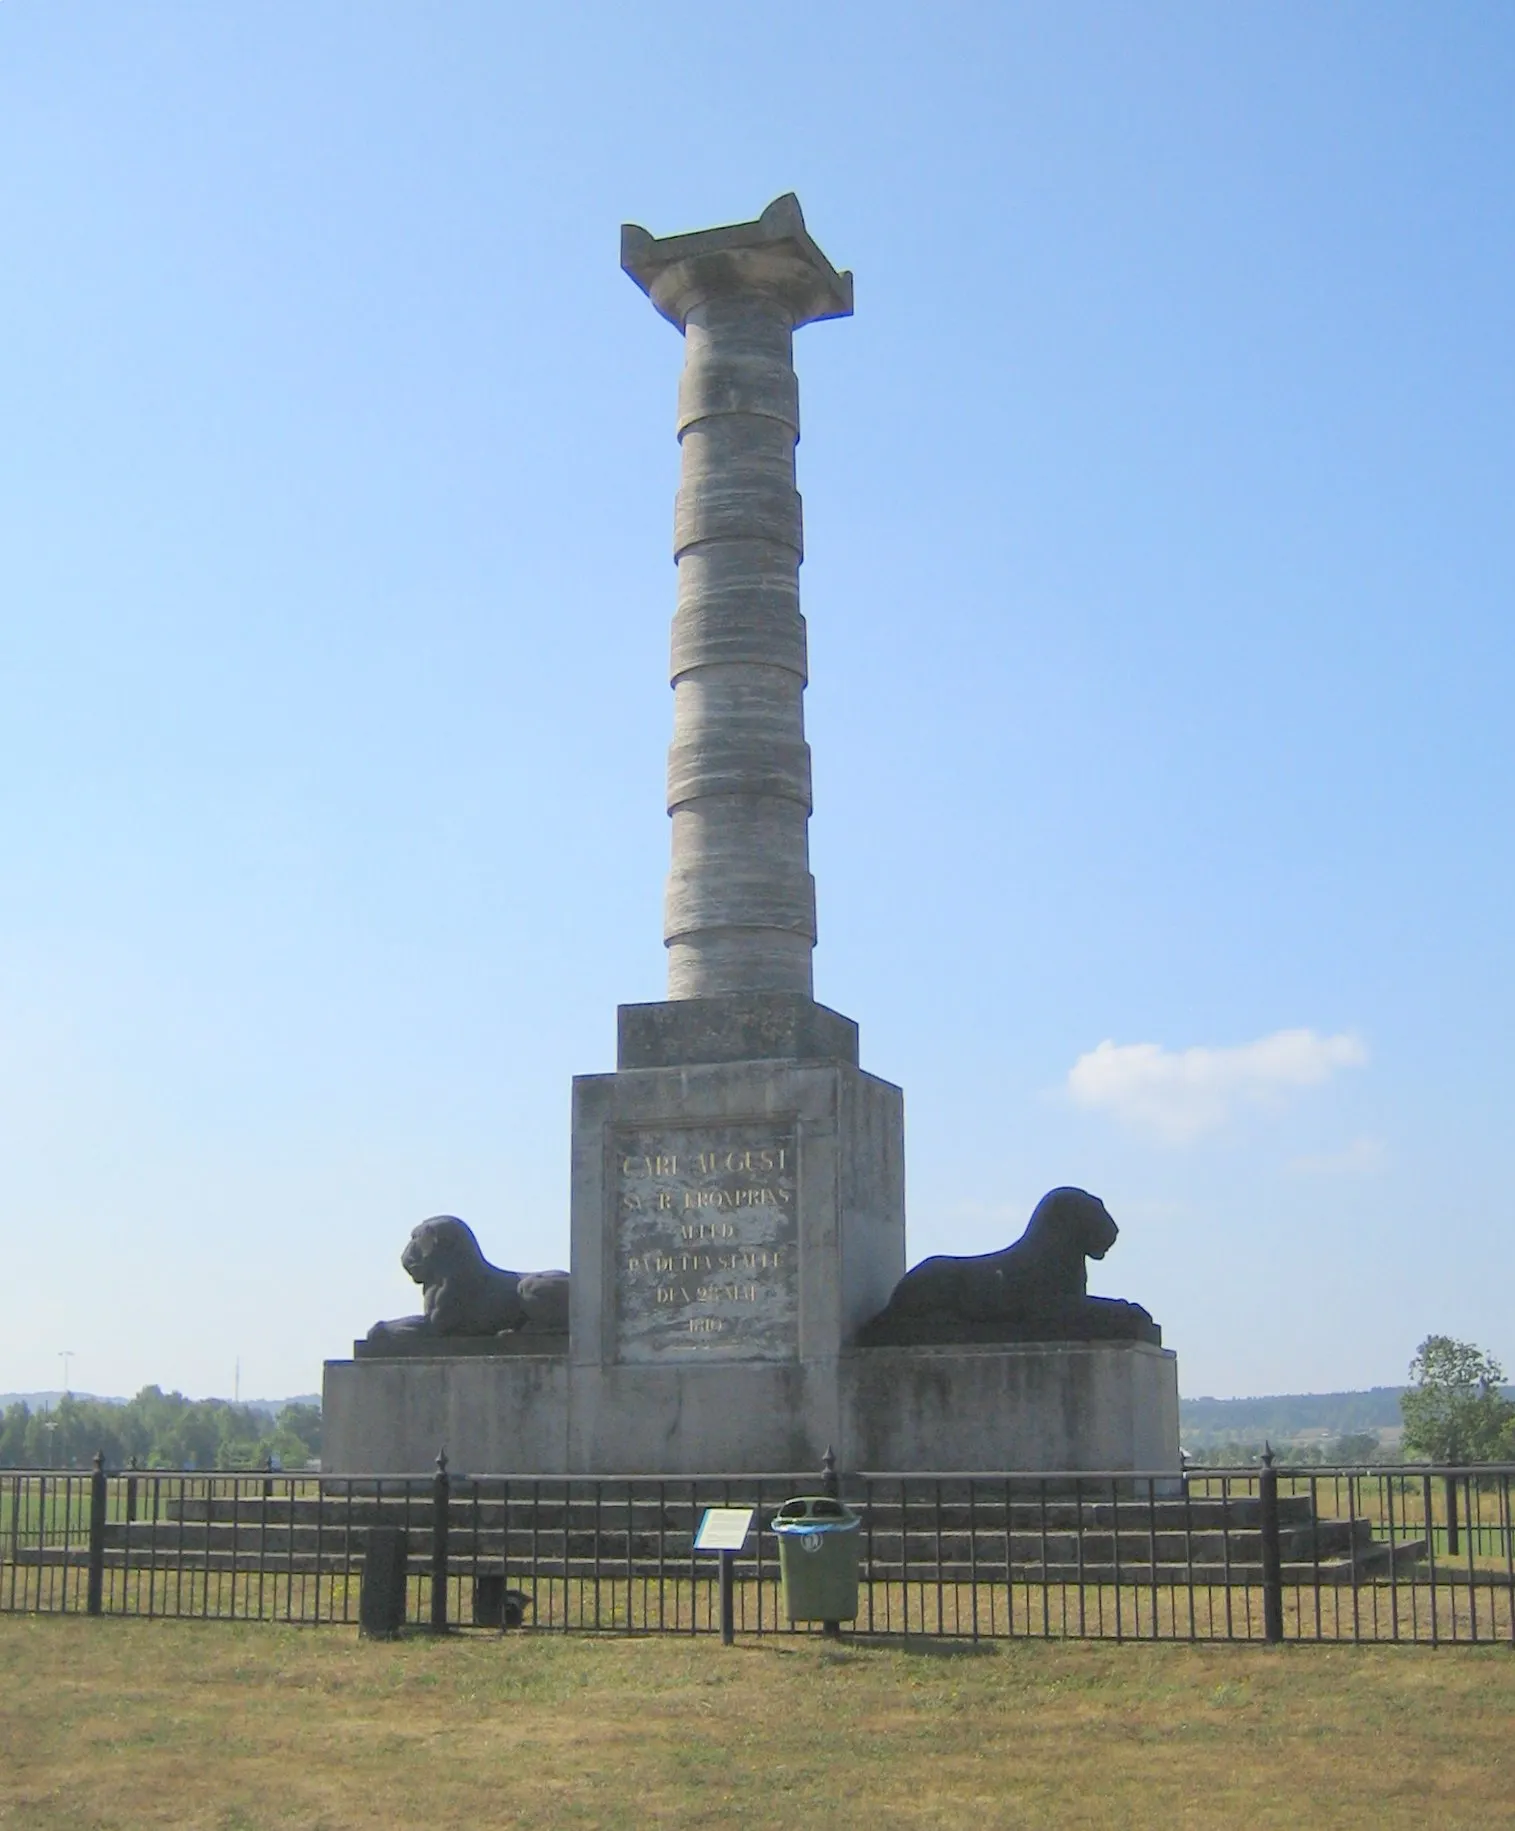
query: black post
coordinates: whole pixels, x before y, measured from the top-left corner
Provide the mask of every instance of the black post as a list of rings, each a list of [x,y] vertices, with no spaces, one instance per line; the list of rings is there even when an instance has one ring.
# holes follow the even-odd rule
[[[103,1452],[97,1450],[93,1460],[89,1530],[87,1590],[87,1614],[98,1617],[103,1611],[103,1589],[107,1488]]]
[[[1445,1478],[1445,1493],[1447,1520],[1447,1548],[1449,1556],[1457,1556],[1459,1549],[1459,1530],[1457,1478],[1449,1473]]]
[[[1265,1638],[1268,1643],[1281,1643],[1284,1637],[1281,1560],[1281,1539],[1278,1500],[1277,1475],[1271,1445],[1265,1445],[1259,1482],[1261,1545]]]
[[[137,1481],[134,1472],[128,1476],[126,1486],[125,1509],[125,1517],[128,1524],[135,1522],[137,1499]],[[128,1470],[135,1471],[138,1465],[136,1456],[134,1454],[128,1461]]]
[[[833,1446],[828,1445],[823,1458],[821,1474],[822,1493],[833,1498],[839,1498],[840,1487]],[[823,1621],[823,1636],[827,1638],[840,1638],[841,1626],[839,1621]]]
[[[722,1643],[726,1646],[734,1645],[734,1564],[736,1553],[724,1549],[719,1554],[719,1595]]]
[[[450,1499],[450,1484],[445,1449],[438,1452],[433,1489],[433,1505],[430,1624],[433,1631],[445,1632],[448,1625],[447,1589],[448,1571],[448,1542]]]

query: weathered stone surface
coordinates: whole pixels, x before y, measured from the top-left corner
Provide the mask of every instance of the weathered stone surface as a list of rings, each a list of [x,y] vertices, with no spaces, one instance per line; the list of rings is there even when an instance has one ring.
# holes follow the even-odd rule
[[[858,1060],[858,1032],[856,1023],[801,993],[767,992],[620,1006],[618,1013],[618,1067],[623,1070],[744,1061],[835,1062],[856,1067]]]
[[[621,264],[669,321],[684,330],[691,312],[712,299],[750,292],[781,305],[793,328],[824,318],[850,315],[853,308],[852,274],[835,270],[807,232],[797,198],[791,193],[774,200],[757,220],[657,239],[635,224],[622,226]]]
[[[569,1339],[566,1330],[561,1333],[541,1333],[507,1332],[484,1336],[437,1336],[426,1333],[397,1333],[374,1339],[358,1339],[353,1346],[353,1359],[358,1360],[391,1359],[432,1359],[441,1356],[498,1357],[524,1355],[567,1355]]]
[[[787,1363],[727,1361],[688,1365],[614,1365],[586,1370],[549,1357],[327,1363],[323,1467],[338,1473],[428,1472],[440,1444],[458,1472],[511,1474],[802,1473],[814,1470],[829,1445],[844,1469],[878,1471],[1179,1471],[1176,1361],[1171,1352],[1135,1342],[870,1349]]]
[[[793,1128],[782,1125],[679,1125],[617,1129],[612,1136],[612,1201],[617,1238],[616,1359],[622,1362],[795,1358],[798,1340],[797,1153]]]
[[[839,1369],[841,1432],[848,1467],[877,1471],[1179,1471],[1177,1360],[1171,1352],[1137,1341],[1092,1343],[1029,1343],[860,1350],[844,1356]]]
[[[446,1356],[326,1362],[323,1384],[323,1469],[336,1473],[432,1475],[437,1450],[445,1448],[455,1473],[506,1472],[562,1473],[568,1470],[570,1360],[565,1356],[544,1354],[503,1357]]]
[[[646,1347],[633,1346],[646,1318],[646,1247],[665,1251],[676,1231],[722,1214],[708,1199],[724,1192],[741,1218],[738,1243],[768,1251],[792,1238],[799,1262],[792,1304],[787,1262],[765,1272],[757,1302],[702,1312],[696,1299],[684,1318],[703,1313],[731,1320],[739,1309],[753,1312],[753,1324],[732,1334],[760,1358],[809,1358],[834,1354],[884,1301],[904,1269],[902,1098],[897,1088],[844,1064],[749,1061],[577,1077],[574,1084],[573,1126],[571,1354],[576,1366],[610,1367],[646,1356]],[[625,1162],[650,1155],[678,1161],[658,1177],[628,1177]],[[713,1172],[697,1164],[729,1151],[737,1168]],[[651,1218],[663,1232],[643,1240],[641,1232]]]
[[[793,469],[800,421],[791,334],[804,323],[851,314],[852,276],[835,270],[808,234],[796,198],[780,197],[756,221],[659,240],[633,224],[622,229],[622,265],[687,340],[677,425],[682,461],[673,540],[680,581],[671,649],[676,718],[668,766],[668,809],[674,826],[664,923],[671,1000],[768,991],[811,993],[816,896],[807,858],[812,775],[802,719],[807,660],[796,578],[803,553],[803,517]]]

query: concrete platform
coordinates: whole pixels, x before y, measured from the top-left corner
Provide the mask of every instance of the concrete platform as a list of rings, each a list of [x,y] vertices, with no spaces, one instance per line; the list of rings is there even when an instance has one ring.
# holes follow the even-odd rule
[[[980,1472],[1179,1470],[1176,1359],[1173,1352],[1138,1343],[1029,1344],[857,1350],[816,1361],[594,1366],[550,1355],[327,1362],[324,1393],[325,1470],[339,1474],[425,1472],[444,1446],[455,1470],[478,1474],[741,1474],[814,1470],[829,1445],[843,1470]]]

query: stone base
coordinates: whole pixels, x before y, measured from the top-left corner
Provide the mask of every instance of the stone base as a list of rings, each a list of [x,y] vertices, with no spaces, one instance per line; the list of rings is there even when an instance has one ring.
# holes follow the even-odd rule
[[[840,1362],[840,1397],[848,1467],[880,1471],[1177,1471],[1180,1466],[1176,1355],[1147,1343],[1103,1341],[858,1349]]]
[[[1110,1342],[854,1350],[817,1362],[588,1367],[555,1356],[326,1363],[323,1468],[337,1474],[424,1473],[444,1446],[456,1471],[512,1475],[747,1474],[813,1471],[831,1446],[844,1470],[882,1472],[1178,1471],[1177,1358],[1148,1344]]]
[[[495,1357],[389,1358],[326,1362],[323,1383],[323,1471],[341,1474],[415,1474],[432,1472],[438,1452],[444,1449],[456,1472],[553,1474],[567,1472],[567,1423],[569,1411],[569,1362],[563,1355]]]

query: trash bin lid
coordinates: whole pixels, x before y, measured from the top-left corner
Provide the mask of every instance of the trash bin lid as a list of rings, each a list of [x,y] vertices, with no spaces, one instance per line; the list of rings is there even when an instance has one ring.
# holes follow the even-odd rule
[[[860,1517],[833,1496],[801,1496],[785,1501],[771,1522],[771,1528],[775,1533],[812,1535],[820,1533],[856,1530],[861,1525]]]

